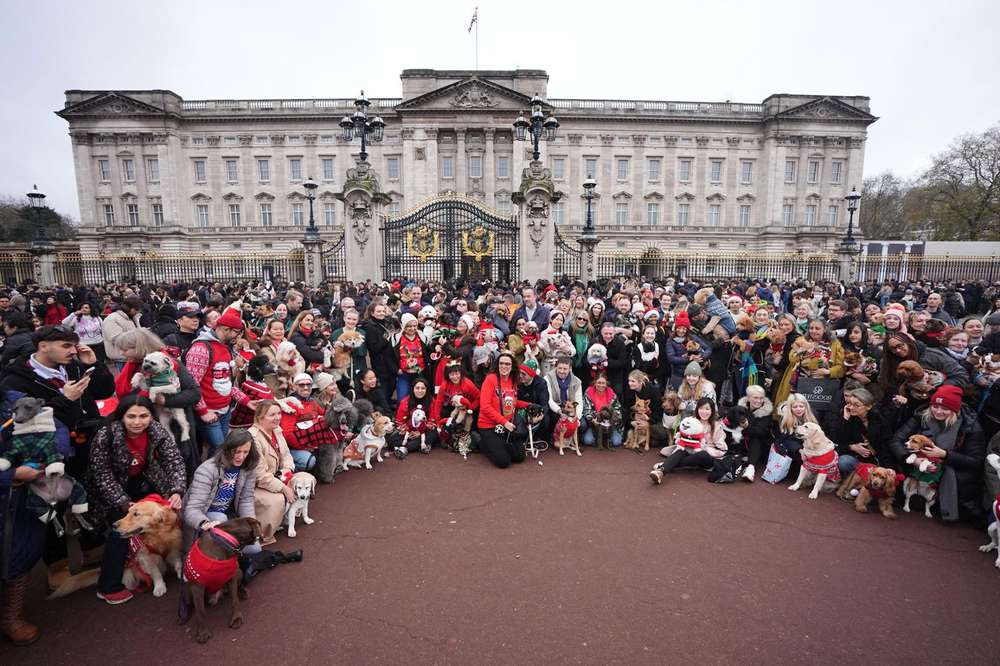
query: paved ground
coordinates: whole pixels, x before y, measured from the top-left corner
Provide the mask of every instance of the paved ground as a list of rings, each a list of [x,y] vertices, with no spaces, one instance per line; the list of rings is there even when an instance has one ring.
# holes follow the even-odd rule
[[[997,663],[1000,574],[977,548],[987,537],[967,527],[948,527],[914,513],[892,522],[875,515],[861,515],[828,494],[815,501],[763,483],[715,486],[696,473],[679,473],[653,488],[645,474],[652,456],[587,451],[582,458],[546,454],[544,467],[531,462],[506,470],[493,469],[478,455],[467,461],[442,451],[340,476],[334,487],[323,487],[311,510],[318,523],[300,530],[298,539],[279,539],[278,549],[305,548],[306,562],[279,567],[253,582],[242,630],[226,629],[224,608],[209,613],[216,638],[200,647],[174,621],[177,587],[173,580],[167,598],[142,597],[117,608],[103,605],[90,589],[58,602],[33,601],[28,610],[46,631],[40,643],[24,651],[0,645],[0,663],[23,663],[29,657],[45,664],[142,663],[394,663],[767,663]]]

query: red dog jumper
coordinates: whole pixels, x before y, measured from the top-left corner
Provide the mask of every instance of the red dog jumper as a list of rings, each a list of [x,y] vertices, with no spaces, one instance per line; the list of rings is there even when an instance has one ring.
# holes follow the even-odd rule
[[[200,539],[195,542],[186,559],[183,572],[186,581],[199,584],[210,594],[217,592],[234,576],[238,569],[238,559],[235,554],[224,560],[215,560],[205,555],[200,548]],[[217,528],[212,528],[211,532],[228,542],[235,548],[239,547],[235,537]]]

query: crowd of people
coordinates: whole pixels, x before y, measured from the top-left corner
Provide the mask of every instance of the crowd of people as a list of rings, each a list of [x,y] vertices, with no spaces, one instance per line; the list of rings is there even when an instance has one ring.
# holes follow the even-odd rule
[[[385,446],[398,459],[439,449],[466,455],[477,452],[491,465],[506,469],[569,432],[586,446],[652,451],[649,477],[659,485],[680,468],[703,470],[715,481],[781,480],[767,471],[772,461],[784,458],[791,480],[801,463],[802,424],[817,423],[837,449],[823,471],[836,480],[867,463],[922,477],[936,492],[935,512],[945,521],[966,520],[985,527],[1000,482],[986,464],[987,452],[1000,452],[1000,286],[974,282],[853,284],[741,279],[702,284],[683,280],[609,279],[587,285],[565,279],[534,284],[391,282],[331,284],[315,289],[265,282],[10,288],[0,294],[3,329],[0,384],[3,431],[0,455],[10,457],[50,431],[28,428],[15,419],[25,397],[51,408],[55,448],[68,476],[81,481],[89,502],[72,506],[64,520],[77,520],[103,548],[97,596],[113,605],[133,597],[123,583],[130,541],[108,528],[142,498],[155,494],[181,515],[186,540],[232,517],[255,517],[262,523],[263,543],[244,549],[247,558],[279,539],[285,507],[296,499],[288,481],[294,471],[320,470],[323,447],[334,446],[350,459],[360,431],[379,413],[395,422]],[[0,472],[3,597],[0,630],[18,645],[35,641],[40,631],[21,616],[30,572],[40,561],[50,564],[65,557],[65,545],[48,514],[43,521],[25,488],[49,468],[24,461]],[[165,356],[177,379],[176,390],[162,393],[145,384],[151,359]],[[932,462],[929,473],[909,465],[913,453]],[[929,437],[933,445],[913,449],[914,434]],[[681,425],[697,421],[696,436]],[[182,417],[161,421],[164,410]]]

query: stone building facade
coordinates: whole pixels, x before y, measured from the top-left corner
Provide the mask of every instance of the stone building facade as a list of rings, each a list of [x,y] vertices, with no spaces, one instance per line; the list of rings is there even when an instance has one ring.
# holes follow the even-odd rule
[[[584,225],[583,182],[589,174],[597,180],[595,218],[602,252],[832,251],[847,229],[846,193],[861,185],[867,127],[874,121],[868,98],[776,93],[757,103],[576,99],[548,99],[548,75],[542,70],[452,71],[408,69],[401,74],[401,98],[372,98],[369,113],[386,121],[385,140],[369,147],[370,160],[390,201],[383,212],[393,217],[442,192],[454,192],[472,197],[504,214],[517,212],[512,200],[530,156],[531,145],[513,140],[512,123],[537,93],[561,122],[555,140],[541,145],[542,159],[562,195],[550,215],[562,237],[570,242]],[[322,238],[333,239],[343,234],[344,204],[335,197],[360,150],[359,143],[342,140],[338,122],[354,110],[353,98],[246,100],[186,100],[168,90],[68,91],[60,116],[69,123],[81,211],[80,249],[84,255],[128,255],[142,251],[178,254],[197,252],[284,252],[297,248],[310,213],[302,183],[309,176],[319,184],[314,213]]]

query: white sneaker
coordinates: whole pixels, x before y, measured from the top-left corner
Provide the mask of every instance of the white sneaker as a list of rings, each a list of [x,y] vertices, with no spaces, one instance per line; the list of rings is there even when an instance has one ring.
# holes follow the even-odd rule
[[[742,478],[749,482],[754,482],[755,476],[755,469],[752,464],[748,464],[743,473]]]
[[[664,475],[663,471],[660,469],[653,469],[649,474],[651,479],[654,484],[659,485],[662,483]]]

